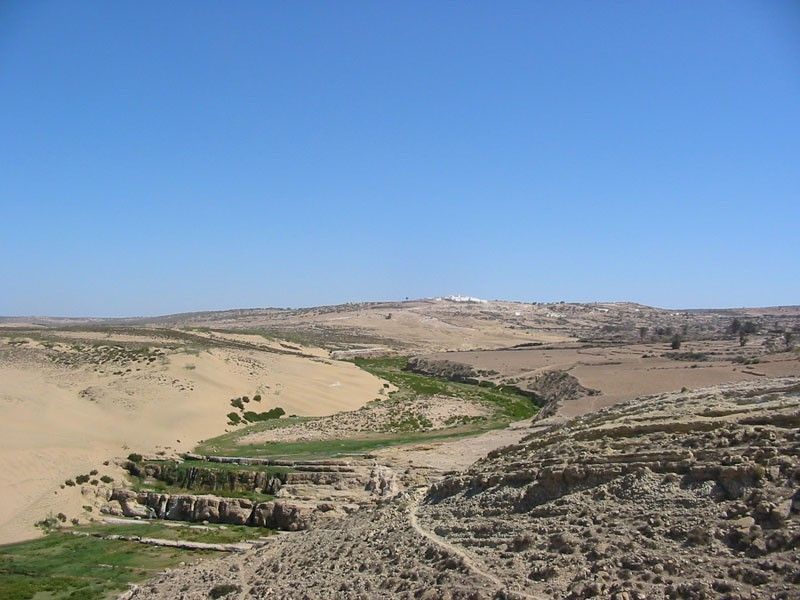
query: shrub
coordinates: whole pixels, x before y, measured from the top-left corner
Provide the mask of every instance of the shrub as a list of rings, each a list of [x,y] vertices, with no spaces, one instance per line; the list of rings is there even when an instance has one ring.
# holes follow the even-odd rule
[[[86,483],[90,480],[90,476],[88,475],[80,475],[75,478],[76,483],[78,484],[82,484]]]
[[[237,593],[241,591],[240,587],[236,585],[227,583],[225,584],[220,584],[213,587],[209,592],[209,597],[213,599],[221,598],[232,593]]]
[[[103,475],[100,479],[103,483],[109,484],[115,480],[111,477],[107,475]]]
[[[747,334],[755,333],[759,330],[757,324],[752,321],[745,321],[741,327],[741,331]]]
[[[681,336],[677,334],[676,334],[672,336],[671,344],[671,348],[674,350],[680,349],[682,342]]]
[[[246,411],[243,416],[247,421],[254,422],[270,420],[279,418],[285,414],[285,410],[280,407],[276,407],[265,412],[257,413],[253,411]]]
[[[75,486],[75,482],[73,480],[69,479],[65,481],[65,484],[68,486],[73,487]]]
[[[98,474],[98,470],[94,469],[92,470],[91,470],[89,474],[92,476],[94,476]]]
[[[141,454],[136,453],[132,453],[128,455],[128,460],[132,461],[130,462],[138,463],[142,462],[143,458]]]
[[[230,401],[231,406],[232,406],[239,409],[239,410],[243,410],[244,406],[241,398],[235,398]]]
[[[243,402],[248,403],[250,402],[250,400],[248,396],[243,396],[242,399]]]
[[[731,333],[735,334],[738,333],[741,327],[741,322],[738,318],[734,318],[732,322],[731,321],[730,329]]]
[[[257,402],[260,402],[262,398],[260,394],[256,394],[255,396],[254,394],[253,400]]]

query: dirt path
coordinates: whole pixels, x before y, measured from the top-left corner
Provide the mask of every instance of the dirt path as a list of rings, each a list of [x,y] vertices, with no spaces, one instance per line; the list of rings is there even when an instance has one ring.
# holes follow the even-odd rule
[[[414,490],[408,508],[409,522],[413,530],[450,554],[460,557],[467,568],[488,581],[498,590],[509,591],[505,583],[491,572],[473,556],[464,550],[448,542],[434,533],[422,527],[419,523],[417,513],[421,500],[428,488],[421,487]],[[534,597],[520,592],[512,592],[515,597],[536,600]]]

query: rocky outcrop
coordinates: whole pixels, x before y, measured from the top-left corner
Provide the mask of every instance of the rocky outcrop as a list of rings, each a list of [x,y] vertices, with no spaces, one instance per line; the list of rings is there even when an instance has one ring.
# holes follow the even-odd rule
[[[443,378],[448,380],[473,384],[479,384],[481,375],[470,366],[466,364],[444,359],[435,359],[422,356],[415,356],[408,359],[407,366],[408,370],[416,373]]]
[[[364,489],[380,499],[392,499],[400,493],[400,487],[395,472],[387,466],[381,465],[375,465],[372,469],[368,480]]]
[[[563,403],[584,397],[600,394],[598,390],[585,387],[576,378],[565,371],[557,370],[549,370],[520,385],[520,389],[533,393],[543,400],[541,409],[537,414],[536,419],[540,420],[555,414]]]
[[[311,525],[312,520],[324,513],[330,513],[330,507],[282,500],[262,502],[257,502],[242,498],[224,498],[208,495],[166,494],[155,492],[138,492],[126,489],[119,488],[114,490],[108,503],[101,509],[102,513],[118,516],[152,519],[163,519],[181,521],[219,523],[256,526],[286,531],[296,531],[306,529]]]

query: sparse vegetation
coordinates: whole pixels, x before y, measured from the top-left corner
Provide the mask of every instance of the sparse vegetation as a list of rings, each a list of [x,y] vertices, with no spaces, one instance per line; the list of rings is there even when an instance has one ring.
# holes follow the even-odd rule
[[[426,430],[432,423],[423,415],[407,413],[388,423],[384,431],[355,434],[351,437],[291,442],[270,442],[242,445],[238,443],[244,436],[273,427],[290,426],[300,421],[292,419],[272,420],[256,423],[245,428],[205,441],[198,446],[196,452],[206,455],[320,457],[363,453],[382,447],[472,435],[507,425],[509,422],[527,418],[535,414],[537,408],[533,400],[507,385],[492,387],[456,382],[406,371],[407,357],[392,357],[388,358],[354,359],[355,364],[367,371],[390,382],[398,389],[387,398],[376,402],[414,401],[420,397],[443,396],[465,399],[493,408],[493,415],[486,417],[458,417],[452,421],[453,427],[446,429]]]
[[[142,462],[143,458],[141,454],[135,453],[130,453],[127,457],[129,461],[136,463],[138,463]]]
[[[671,340],[671,347],[674,351],[681,348],[682,340],[681,336],[678,334],[674,334]]]
[[[707,361],[709,358],[708,353],[687,351],[685,352],[668,352],[663,354],[662,356],[675,360],[682,361],[698,362]]]

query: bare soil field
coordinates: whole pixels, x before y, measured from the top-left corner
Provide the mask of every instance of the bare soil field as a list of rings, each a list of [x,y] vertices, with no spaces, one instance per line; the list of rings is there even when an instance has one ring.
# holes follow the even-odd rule
[[[599,393],[564,400],[557,412],[564,416],[575,416],[642,395],[711,386],[727,382],[752,381],[767,376],[781,376],[800,375],[800,354],[795,351],[769,352],[765,350],[766,338],[756,337],[743,347],[737,339],[719,340],[693,340],[682,343],[680,349],[673,350],[669,343],[651,343],[593,346],[569,344],[542,347],[441,353],[435,353],[422,356],[429,363],[428,372],[448,375],[447,363],[466,365],[476,378],[500,384],[512,384],[524,389],[535,389],[537,379],[546,372],[555,371],[571,374],[582,386]]]

